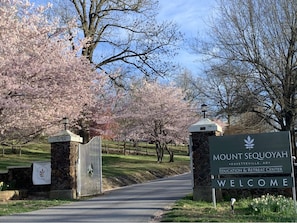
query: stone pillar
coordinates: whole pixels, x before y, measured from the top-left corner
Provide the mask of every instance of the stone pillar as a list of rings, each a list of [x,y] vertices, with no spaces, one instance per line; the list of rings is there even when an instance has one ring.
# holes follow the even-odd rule
[[[78,150],[79,144],[82,142],[82,138],[79,136],[74,134],[68,130],[65,130],[53,136],[49,137],[48,141],[51,143],[51,185],[50,198],[68,199],[76,199],[77,180],[76,169],[76,165],[78,158]]]
[[[221,127],[215,123],[205,118],[196,123],[189,128],[190,136],[190,147],[191,145],[190,151],[192,164],[193,184],[193,200],[201,200],[211,202],[212,200],[212,193],[210,167],[210,163],[209,142],[208,138],[211,136],[219,135],[222,131]]]

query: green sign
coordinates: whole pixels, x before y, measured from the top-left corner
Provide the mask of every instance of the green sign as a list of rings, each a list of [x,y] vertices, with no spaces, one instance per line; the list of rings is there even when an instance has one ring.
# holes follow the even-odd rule
[[[276,174],[280,175],[285,174],[291,174],[292,170],[292,161],[291,152],[290,135],[288,131],[284,132],[265,133],[257,134],[245,134],[241,135],[219,136],[221,137],[213,136],[209,137],[210,151],[210,157],[211,175],[226,175],[259,174],[257,175],[266,174]]]
[[[259,177],[231,178],[224,178],[212,179],[212,188],[230,189],[237,188],[247,189],[258,188],[292,188],[293,184],[293,178],[289,176],[284,176],[280,177]]]

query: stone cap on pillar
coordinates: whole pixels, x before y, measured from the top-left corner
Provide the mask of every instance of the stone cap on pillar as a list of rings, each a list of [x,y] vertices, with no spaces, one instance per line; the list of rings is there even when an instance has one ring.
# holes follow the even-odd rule
[[[77,142],[81,143],[83,142],[83,138],[75,134],[68,130],[64,130],[54,135],[49,137],[48,140],[49,143],[64,142]]]
[[[188,130],[190,131],[188,132],[213,132],[213,131],[222,133],[222,127],[220,126],[216,123],[206,118],[203,118],[196,123],[190,126]]]

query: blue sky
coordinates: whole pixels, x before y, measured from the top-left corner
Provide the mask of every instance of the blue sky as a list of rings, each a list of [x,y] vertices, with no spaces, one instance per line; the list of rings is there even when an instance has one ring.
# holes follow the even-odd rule
[[[211,15],[215,13],[216,0],[159,0],[161,9],[159,17],[162,21],[164,19],[173,21],[179,25],[181,30],[185,35],[185,37],[189,39],[197,36],[198,35],[206,37],[206,31],[208,27],[207,21]],[[201,74],[202,65],[199,61],[199,55],[191,54],[187,49],[187,41],[180,51],[180,55],[176,58],[179,63],[184,66],[194,74]]]
[[[196,34],[198,30],[203,30],[206,26],[206,21],[209,16],[214,12],[214,8],[216,5],[216,0],[173,0],[175,1],[169,0],[159,0],[161,10],[160,11],[159,18],[172,20],[181,26],[182,31],[186,32],[189,35]]]

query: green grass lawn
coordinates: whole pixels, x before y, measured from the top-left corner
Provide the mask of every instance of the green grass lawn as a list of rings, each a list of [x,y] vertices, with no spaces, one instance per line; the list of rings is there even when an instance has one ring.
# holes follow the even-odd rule
[[[190,195],[176,202],[172,209],[165,214],[162,219],[162,222],[296,222],[297,218],[296,213],[293,207],[293,202],[290,207],[286,206],[286,210],[275,212],[277,211],[266,210],[262,212],[256,212],[251,208],[252,198],[247,198],[241,199],[235,202],[234,209],[234,214],[231,210],[230,201],[220,202],[217,203],[217,207],[215,209],[212,203],[205,202],[201,201],[192,201],[192,195]],[[267,207],[271,206],[270,204],[266,204]]]
[[[123,154],[134,154],[151,155],[155,155],[156,153],[155,148],[155,144],[153,144],[146,142],[138,142],[138,143],[134,145],[133,142],[128,141],[124,143],[123,142],[119,142],[108,140],[103,140],[102,144],[102,148],[103,152],[110,153],[114,152],[113,151],[113,150],[117,150],[117,152],[121,152]],[[172,151],[173,151],[175,155],[183,155],[181,156],[187,155],[188,151],[188,149],[186,145],[178,145],[170,144],[169,146]]]
[[[129,160],[130,163],[136,163],[140,161],[147,164],[146,168],[150,168],[154,165],[156,160],[155,153],[155,149],[154,144],[144,143],[145,142],[138,143],[135,148],[131,142],[126,142],[126,154],[139,154],[139,156],[130,156],[118,154],[123,152],[124,142],[119,142],[103,140],[102,142],[103,158],[103,164],[106,168],[106,174],[110,173],[111,176],[118,173],[112,173],[111,168],[115,167],[120,164],[124,165],[123,168],[130,166],[126,165],[121,161],[123,158]],[[50,144],[44,139],[37,142],[31,142],[16,148],[18,149],[17,153],[13,153],[11,147],[0,147],[0,171],[5,171],[8,166],[29,166],[35,161],[50,161]],[[170,145],[170,147],[174,152],[177,163],[183,160],[189,160],[189,157],[187,155],[188,150],[186,146],[182,146]],[[169,160],[167,154],[164,157],[164,164]],[[115,152],[114,149],[117,149],[117,153],[116,156],[111,155]],[[132,171],[132,166],[129,170]],[[135,153],[136,150],[139,153]],[[154,164],[150,164],[151,161]]]
[[[10,147],[1,147],[0,154],[0,171],[5,171],[8,166],[29,166],[35,161],[50,161],[50,144],[43,142],[31,142],[29,143],[24,145],[20,147],[17,147],[17,153],[13,153],[12,148]]]
[[[175,162],[171,163],[168,163],[169,158],[166,154],[163,163],[156,163],[156,157],[152,156],[143,156],[127,155],[107,154],[103,154],[102,161],[103,162],[102,167],[103,177],[111,177],[123,175],[132,175],[138,173],[142,173],[148,171],[156,171],[165,172],[170,170],[168,169],[173,169],[178,168],[184,166],[189,166],[189,162],[190,158],[187,156],[175,156]]]
[[[12,215],[13,214],[28,212],[45,208],[53,206],[61,205],[67,203],[72,202],[68,200],[12,200],[14,201],[4,202],[0,202],[0,216]]]

